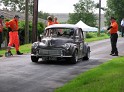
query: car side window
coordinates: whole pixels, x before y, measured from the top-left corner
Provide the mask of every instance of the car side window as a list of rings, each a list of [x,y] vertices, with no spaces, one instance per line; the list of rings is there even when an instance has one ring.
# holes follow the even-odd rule
[[[81,40],[85,39],[84,38],[84,37],[82,29],[79,29],[79,35]]]
[[[77,31],[77,35],[78,39],[81,39],[82,35],[81,34],[81,30],[79,28]]]
[[[79,36],[79,30],[77,28],[76,32],[76,36]]]
[[[81,30],[80,28],[76,30],[76,37],[77,37],[79,41],[83,41],[84,38],[82,28]]]

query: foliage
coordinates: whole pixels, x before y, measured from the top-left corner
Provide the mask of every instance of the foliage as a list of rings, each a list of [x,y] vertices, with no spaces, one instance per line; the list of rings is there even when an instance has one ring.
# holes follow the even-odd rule
[[[122,8],[124,5],[124,0],[107,0],[107,10],[105,14],[106,19],[107,21],[106,20],[106,25],[109,25],[110,24],[109,20],[111,16],[114,16],[116,19],[119,25],[122,19],[123,17],[124,19],[124,15],[123,11],[124,13],[124,8]]]
[[[25,21],[19,21],[19,33],[20,43],[21,45],[24,44],[25,40]],[[42,22],[38,22],[37,27],[37,36],[38,36],[43,33],[44,28],[44,24]],[[32,42],[32,23],[30,20],[29,25],[29,41]],[[4,29],[3,34],[3,40],[7,39],[7,41],[9,37],[8,36],[8,31],[6,27],[4,27],[3,31]],[[4,20],[7,21],[9,21],[9,19]]]
[[[24,44],[25,30],[25,22],[24,21],[20,21],[19,24],[20,31],[19,29],[20,40],[22,41],[22,44]],[[37,27],[37,36],[38,36],[43,33],[44,28],[44,24],[42,22],[38,22]],[[29,25],[29,42],[32,42],[32,22],[30,20]]]
[[[86,34],[86,38],[93,38],[97,36],[97,33],[89,32],[87,33]]]
[[[95,26],[96,24],[96,17],[93,10],[94,10],[95,6],[94,1],[90,0],[79,0],[79,3],[74,4],[74,13],[71,13],[69,14],[69,18],[68,22],[74,24],[78,22],[80,20],[81,20],[85,23],[90,26]]]
[[[86,41],[87,42],[91,42],[101,40],[110,38],[109,34],[103,33],[102,32],[98,38],[97,34],[98,36],[98,33],[94,33],[90,32],[86,34],[85,42]]]
[[[47,18],[50,14],[49,13],[45,13],[41,11],[38,12],[38,17],[43,19],[47,20]]]
[[[25,1],[27,0],[0,0],[0,3],[3,3],[5,7],[11,10],[12,11],[14,11],[25,12]],[[28,2],[29,6],[29,13],[32,14],[33,8],[33,0],[29,0],[29,4]]]

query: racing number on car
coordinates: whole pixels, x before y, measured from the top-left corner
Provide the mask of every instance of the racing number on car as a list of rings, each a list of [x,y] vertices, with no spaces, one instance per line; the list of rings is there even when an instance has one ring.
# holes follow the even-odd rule
[[[83,49],[83,45],[84,44],[80,43],[80,49]]]

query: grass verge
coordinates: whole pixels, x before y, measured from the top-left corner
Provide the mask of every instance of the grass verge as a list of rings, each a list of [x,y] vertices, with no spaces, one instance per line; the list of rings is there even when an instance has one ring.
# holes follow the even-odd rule
[[[80,75],[73,80],[66,84],[62,87],[59,88],[54,91],[57,92],[124,92],[124,57],[118,57],[120,58],[116,58],[105,63],[95,68],[91,69],[88,71]]]
[[[94,36],[90,38],[86,38],[85,40],[86,42],[90,42],[97,41],[110,38],[111,37],[107,34],[103,33],[102,32],[100,36],[97,36],[96,32],[95,34],[89,34]]]
[[[33,44],[27,44],[20,46],[20,52],[26,53],[30,53],[31,51],[31,45]],[[3,49],[5,50],[0,50],[0,55],[4,55],[7,50]],[[15,48],[11,49],[12,53],[15,54],[16,54]]]

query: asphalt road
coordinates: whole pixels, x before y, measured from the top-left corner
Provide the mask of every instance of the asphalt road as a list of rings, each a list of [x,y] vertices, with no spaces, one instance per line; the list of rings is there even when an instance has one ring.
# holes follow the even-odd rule
[[[6,58],[7,57],[0,58],[0,92],[53,92],[55,88],[59,87],[63,85],[75,77],[79,74],[88,70],[99,65],[100,64],[109,60],[116,57],[116,56],[109,56],[111,48],[110,47],[110,43],[109,39],[106,40],[90,43],[89,44],[91,47],[91,57],[89,61],[84,61],[80,60],[77,64],[72,64],[64,62],[66,61],[52,62],[44,62],[40,61],[39,63],[35,63],[31,62],[30,58],[30,54],[20,56],[16,55]],[[119,56],[124,56],[124,38],[119,38],[118,43]]]

